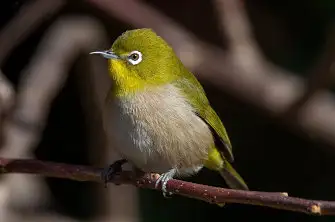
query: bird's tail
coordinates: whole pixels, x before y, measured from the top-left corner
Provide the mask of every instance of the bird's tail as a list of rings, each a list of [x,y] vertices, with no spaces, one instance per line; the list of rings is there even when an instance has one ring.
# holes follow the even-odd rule
[[[221,176],[224,178],[228,186],[233,189],[244,190],[249,190],[248,186],[246,184],[242,178],[236,171],[232,166],[227,160],[224,160],[224,165],[223,169],[219,171]]]

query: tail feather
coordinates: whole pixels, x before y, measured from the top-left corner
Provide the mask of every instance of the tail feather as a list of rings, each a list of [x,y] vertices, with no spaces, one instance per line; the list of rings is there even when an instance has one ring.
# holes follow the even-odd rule
[[[249,190],[248,186],[246,184],[243,179],[236,171],[232,166],[227,160],[224,160],[224,166],[222,170],[220,171],[220,175],[224,178],[228,186],[233,189],[244,190]]]

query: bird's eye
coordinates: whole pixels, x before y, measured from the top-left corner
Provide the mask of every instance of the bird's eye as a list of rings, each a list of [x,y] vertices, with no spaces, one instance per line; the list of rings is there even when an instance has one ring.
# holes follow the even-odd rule
[[[134,61],[137,61],[139,57],[140,56],[136,53],[134,53],[130,55],[129,58]]]
[[[138,51],[133,51],[128,55],[127,59],[129,62],[130,63],[133,65],[135,65],[139,64],[142,60],[142,53]]]

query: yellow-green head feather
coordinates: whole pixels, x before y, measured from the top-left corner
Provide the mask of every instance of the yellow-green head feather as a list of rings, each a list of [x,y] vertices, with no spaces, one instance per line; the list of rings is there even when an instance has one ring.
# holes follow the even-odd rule
[[[114,91],[116,95],[128,95],[152,86],[156,86],[170,82],[178,78],[186,70],[172,48],[163,39],[150,29],[145,28],[143,29],[136,29],[124,32],[121,36],[116,39],[111,48],[111,51],[121,58],[119,59],[111,59],[108,61],[110,74],[115,81],[116,86]]]

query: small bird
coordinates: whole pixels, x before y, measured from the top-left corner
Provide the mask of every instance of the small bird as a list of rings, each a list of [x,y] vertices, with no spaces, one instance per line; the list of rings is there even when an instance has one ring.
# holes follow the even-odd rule
[[[196,78],[182,63],[175,53],[172,47],[161,37],[156,34],[152,29],[144,28],[126,31],[116,39],[110,50],[92,52],[89,54],[99,54],[108,60],[109,75],[114,81],[114,85],[107,96],[108,100],[108,106],[112,108],[111,125],[116,133],[115,138],[122,147],[117,148],[123,159],[116,161],[103,172],[103,177],[106,183],[115,173],[121,172],[123,163],[129,162],[137,169],[143,172],[160,174],[156,184],[156,188],[160,183],[164,197],[167,192],[167,182],[176,176],[183,177],[194,175],[204,167],[219,172],[230,188],[248,190],[246,183],[234,169],[230,163],[234,161],[231,144],[224,126],[216,112],[212,108],[201,85]]]

